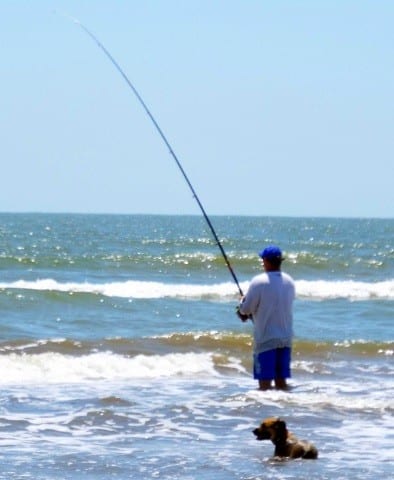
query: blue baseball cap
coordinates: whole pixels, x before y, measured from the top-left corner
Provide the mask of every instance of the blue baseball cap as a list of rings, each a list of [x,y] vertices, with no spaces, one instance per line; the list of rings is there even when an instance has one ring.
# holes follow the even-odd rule
[[[282,253],[281,249],[279,247],[272,245],[270,245],[260,252],[259,251],[259,255],[263,260],[264,258],[268,259],[272,259],[283,260]]]

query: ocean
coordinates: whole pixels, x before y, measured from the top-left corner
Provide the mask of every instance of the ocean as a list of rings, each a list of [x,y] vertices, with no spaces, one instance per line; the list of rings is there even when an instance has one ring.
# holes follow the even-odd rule
[[[252,324],[241,322],[234,313],[240,294],[202,217],[194,216],[40,214],[0,214],[0,389],[0,478],[45,480],[164,479],[232,480],[273,479],[391,479],[394,469],[394,332],[393,311],[394,289],[394,219],[293,218],[215,216],[211,219],[244,291],[261,268],[257,252],[270,243],[278,244],[287,256],[282,268],[295,279],[297,294],[295,305],[291,390],[259,392],[252,376]],[[273,446],[270,441],[257,442],[251,432],[265,417],[280,416],[298,437],[312,441],[320,451],[318,460],[276,461],[273,457]]]

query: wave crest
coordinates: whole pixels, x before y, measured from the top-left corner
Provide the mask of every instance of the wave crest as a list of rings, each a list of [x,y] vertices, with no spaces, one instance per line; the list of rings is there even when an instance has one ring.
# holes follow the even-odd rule
[[[124,298],[139,299],[174,298],[193,299],[218,299],[231,300],[238,297],[238,292],[233,283],[228,282],[213,284],[171,284],[159,282],[129,280],[122,282],[90,283],[86,282],[80,283],[66,282],[62,283],[53,279],[41,279],[34,281],[19,280],[7,283],[0,283],[0,289],[7,290],[11,289],[24,290],[32,290],[45,292],[82,293]],[[394,296],[394,279],[375,283],[345,280],[341,281],[334,281],[318,280],[314,281],[298,280],[296,284],[297,295],[301,298],[321,300],[343,298],[358,301],[364,300],[383,299],[393,300]],[[240,285],[245,292],[248,287],[248,283],[244,282]]]

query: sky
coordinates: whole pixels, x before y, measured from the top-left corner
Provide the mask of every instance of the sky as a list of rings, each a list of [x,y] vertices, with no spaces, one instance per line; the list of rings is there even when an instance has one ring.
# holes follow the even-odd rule
[[[135,0],[124,1],[104,0],[46,1],[0,0],[0,67],[2,91],[0,108],[1,164],[0,212],[34,212],[200,214],[200,210],[177,165],[129,86],[94,41],[66,15],[74,16],[98,38],[122,68],[151,111],[181,163],[208,215],[363,217],[392,218],[394,213],[394,2],[390,0]]]

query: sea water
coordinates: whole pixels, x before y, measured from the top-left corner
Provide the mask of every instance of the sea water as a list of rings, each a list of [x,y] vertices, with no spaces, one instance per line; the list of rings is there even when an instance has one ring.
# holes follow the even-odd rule
[[[215,217],[211,218],[244,292],[252,276],[262,271],[257,252],[270,243],[278,244],[287,256],[282,268],[295,279],[297,294],[294,310],[295,341],[293,346],[291,392],[259,392],[251,374],[252,324],[240,322],[234,313],[240,294],[203,219],[197,216],[0,214],[0,479],[13,479],[224,479],[390,479],[394,470],[394,328],[393,324],[394,268],[394,219],[347,219],[241,217]],[[275,461],[270,441],[257,442],[251,432],[266,416],[280,416],[298,437],[312,441],[320,451],[318,461]]]

